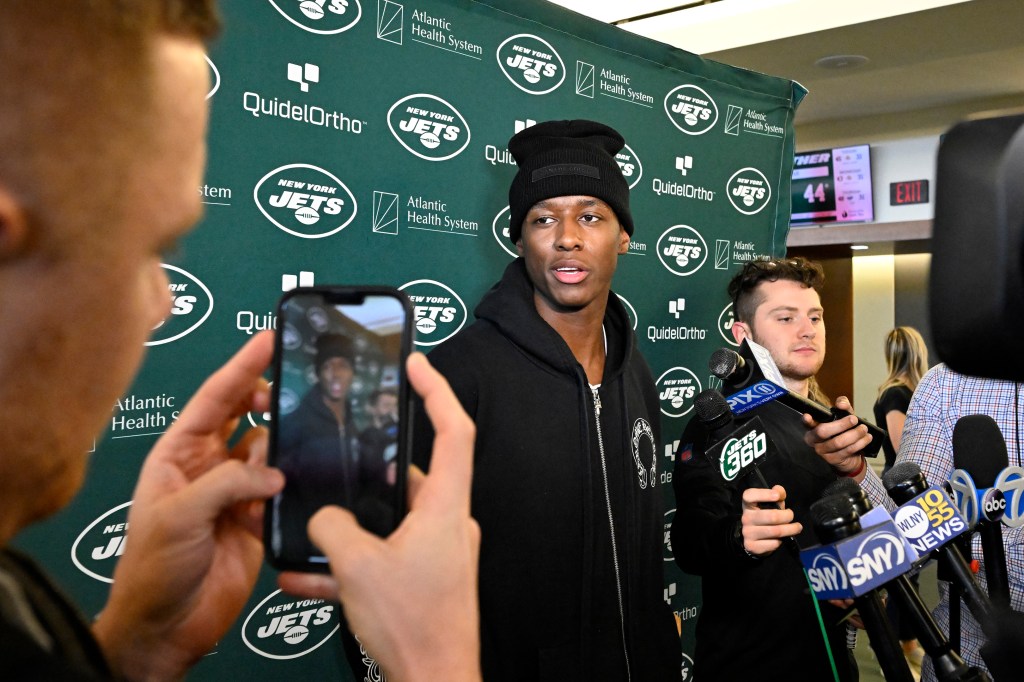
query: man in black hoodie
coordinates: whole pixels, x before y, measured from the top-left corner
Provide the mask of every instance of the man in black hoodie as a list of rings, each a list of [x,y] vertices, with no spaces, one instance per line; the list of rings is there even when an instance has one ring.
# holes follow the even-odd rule
[[[444,374],[477,426],[472,512],[482,529],[480,584],[483,673],[487,681],[572,680],[670,680],[680,675],[680,648],[675,623],[662,597],[662,492],[658,485],[659,402],[650,368],[639,353],[623,306],[609,288],[619,254],[626,254],[633,229],[627,185],[613,156],[625,145],[617,131],[595,121],[545,121],[516,134],[508,145],[520,168],[509,190],[510,236],[520,255],[474,310],[478,321],[431,353],[431,362]],[[425,467],[430,452],[414,451],[414,462]],[[420,433],[416,445],[430,443],[429,433]]]

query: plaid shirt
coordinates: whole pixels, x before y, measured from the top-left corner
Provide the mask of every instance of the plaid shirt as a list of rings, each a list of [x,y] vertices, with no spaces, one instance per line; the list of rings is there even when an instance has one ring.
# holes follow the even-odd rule
[[[952,444],[953,428],[961,417],[974,414],[988,414],[998,424],[1005,440],[1011,465],[1021,465],[1021,449],[1024,445],[1018,431],[1022,417],[1018,400],[1019,394],[1024,394],[1024,387],[1012,382],[978,378],[961,375],[940,364],[930,370],[920,383],[912,398],[903,431],[897,461],[911,461],[919,465],[929,484],[940,485],[949,478],[954,469]],[[1002,527],[1012,608],[1024,612],[1024,527],[1014,528]],[[981,628],[963,603],[961,610],[961,654],[969,665],[985,668],[979,652],[983,639]],[[875,504],[883,504],[892,512],[895,508],[877,475],[870,469],[861,485]],[[934,612],[935,618],[943,632],[949,632],[949,603],[947,583],[939,581],[940,602]],[[982,567],[976,577],[985,589],[984,557],[977,533],[972,540],[973,557],[981,562]],[[930,662],[926,660],[922,677],[925,682],[933,682],[936,678]]]

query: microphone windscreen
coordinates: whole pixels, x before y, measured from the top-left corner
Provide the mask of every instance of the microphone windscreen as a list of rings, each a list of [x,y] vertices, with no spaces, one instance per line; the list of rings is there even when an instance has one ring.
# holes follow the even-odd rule
[[[861,488],[852,478],[847,477],[843,477],[837,479],[824,488],[821,497],[825,498],[832,495],[841,494],[850,498],[859,497],[863,492]]]
[[[713,375],[719,378],[724,379],[734,374],[743,362],[742,358],[737,352],[724,348],[720,348],[714,352],[709,360],[709,369]]]
[[[997,424],[989,415],[975,414],[961,417],[954,427],[952,442],[954,467],[968,472],[978,488],[993,488],[997,475],[1009,465],[1005,440]]]
[[[832,494],[813,503],[810,508],[810,513],[815,527],[827,525],[836,521],[841,520],[848,522],[857,516],[852,503],[845,494]]]
[[[723,395],[718,391],[714,389],[706,389],[697,395],[694,401],[694,409],[699,420],[704,423],[709,423],[717,421],[726,415],[731,413],[731,408]]]
[[[898,462],[881,476],[883,484],[887,491],[891,491],[895,487],[921,475],[921,469],[916,463],[909,461]]]

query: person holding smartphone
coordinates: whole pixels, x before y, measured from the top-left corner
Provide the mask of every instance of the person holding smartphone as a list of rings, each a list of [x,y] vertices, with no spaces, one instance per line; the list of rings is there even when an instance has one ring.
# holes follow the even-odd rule
[[[663,513],[657,451],[660,447],[659,400],[651,371],[639,351],[625,308],[610,288],[619,255],[627,253],[634,226],[629,207],[629,191],[614,156],[625,144],[618,131],[595,121],[543,121],[516,134],[508,145],[519,167],[509,191],[510,238],[520,255],[475,308],[476,322],[431,352],[431,361],[446,377],[477,426],[472,511],[482,530],[480,584],[483,673],[488,682],[546,680],[679,680],[681,653],[676,624],[663,598]],[[424,466],[430,461],[428,421],[416,418],[413,461]]]

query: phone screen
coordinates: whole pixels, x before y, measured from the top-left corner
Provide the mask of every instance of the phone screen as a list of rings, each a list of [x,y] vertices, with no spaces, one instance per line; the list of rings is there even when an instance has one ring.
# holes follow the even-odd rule
[[[398,291],[377,286],[295,289],[283,297],[278,310],[277,343],[272,390],[270,464],[282,470],[287,480],[283,491],[268,502],[265,517],[265,541],[268,558],[276,567],[303,570],[327,570],[327,561],[308,538],[306,528],[309,518],[324,505],[339,505],[351,511],[363,527],[382,536],[392,532],[404,514],[405,482],[408,464],[408,394],[403,367],[411,342],[411,319],[408,300]]]

